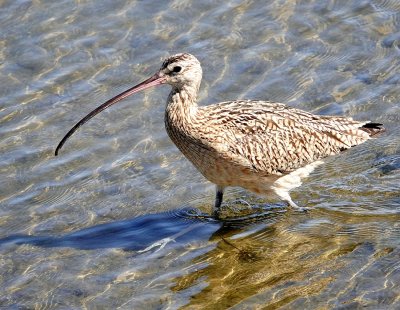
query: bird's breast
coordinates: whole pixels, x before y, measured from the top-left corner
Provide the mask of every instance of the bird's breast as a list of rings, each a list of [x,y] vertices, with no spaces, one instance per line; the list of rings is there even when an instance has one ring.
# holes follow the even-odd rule
[[[225,151],[226,145],[219,143],[217,138],[212,137],[204,131],[202,126],[196,126],[196,124],[180,124],[176,122],[171,123],[166,117],[165,124],[167,133],[171,139],[178,148],[193,165],[201,172],[204,177],[213,183],[224,186],[240,185],[240,179],[245,179],[253,174],[249,168],[235,162],[233,158],[229,158],[229,152]]]
[[[213,151],[198,135],[195,128],[189,125],[177,122],[172,122],[168,119],[166,119],[165,124],[166,130],[170,138],[178,148],[199,170],[206,166],[210,165],[210,163],[215,156]]]

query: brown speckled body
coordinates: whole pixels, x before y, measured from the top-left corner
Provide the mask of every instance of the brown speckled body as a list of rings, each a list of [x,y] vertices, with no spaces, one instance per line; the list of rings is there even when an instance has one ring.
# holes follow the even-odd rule
[[[281,195],[274,184],[280,178],[327,156],[339,153],[344,150],[368,140],[371,134],[381,131],[383,128],[363,128],[368,122],[358,122],[346,117],[324,116],[316,115],[278,103],[263,101],[239,100],[220,103],[208,106],[199,107],[195,102],[201,79],[201,65],[194,56],[187,54],[174,55],[173,61],[164,64],[161,69],[172,71],[173,67],[179,65],[182,69],[181,75],[186,78],[180,83],[170,83],[173,88],[167,102],[165,117],[165,125],[169,136],[179,149],[207,179],[222,189],[227,186],[240,186],[260,194],[268,194],[272,191],[295,206],[288,195]],[[288,186],[288,191],[293,187]]]

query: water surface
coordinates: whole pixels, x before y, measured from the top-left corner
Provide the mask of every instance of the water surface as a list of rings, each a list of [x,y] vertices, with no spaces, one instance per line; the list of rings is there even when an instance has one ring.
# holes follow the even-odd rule
[[[334,0],[312,1],[230,1],[219,4],[214,1],[29,1],[1,1],[0,20],[0,217],[0,307],[8,309],[102,309],[225,309],[309,309],[400,308],[400,236],[399,151],[400,117],[400,4],[397,0],[355,1]],[[167,55],[184,51],[196,55],[202,63],[204,74],[199,100],[203,105],[238,98],[274,100],[317,113],[342,115],[384,123],[388,131],[382,136],[325,161],[291,197],[300,205],[312,208],[307,214],[292,211],[279,202],[256,197],[241,189],[232,189],[226,195],[227,204],[234,209],[247,212],[247,202],[253,207],[254,216],[220,222],[207,217],[214,199],[214,187],[199,174],[169,140],[164,130],[163,113],[169,88],[165,86],[136,95],[97,116],[76,133],[66,144],[58,157],[54,157],[55,146],[70,127],[99,104],[153,74]]]

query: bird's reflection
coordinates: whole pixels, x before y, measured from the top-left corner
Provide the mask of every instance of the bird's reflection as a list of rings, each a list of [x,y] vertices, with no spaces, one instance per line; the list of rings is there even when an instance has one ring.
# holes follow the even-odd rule
[[[310,216],[301,212],[300,218],[281,208],[252,206],[258,211],[252,214],[216,220],[196,209],[185,208],[161,213],[143,215],[130,219],[93,226],[60,236],[39,236],[15,235],[0,239],[0,246],[27,244],[42,247],[68,247],[80,250],[86,249],[119,248],[139,254],[146,252],[157,252],[163,248],[168,249],[177,245],[187,248],[194,255],[184,256],[179,255],[181,266],[198,266],[187,272],[178,273],[170,272],[171,278],[164,279],[171,285],[170,290],[175,294],[182,294],[202,283],[203,289],[193,291],[188,306],[199,306],[199,308],[224,308],[235,303],[235,298],[243,299],[247,296],[254,296],[268,288],[288,285],[288,290],[284,291],[285,298],[293,292],[289,289],[295,287],[299,292],[296,297],[312,292],[317,292],[330,283],[330,279],[315,280],[311,289],[306,284],[298,286],[298,282],[290,280],[296,275],[303,280],[316,265],[320,268],[328,264],[327,260],[319,250],[332,246],[337,240],[321,238],[298,234],[287,228],[300,220],[307,220]],[[208,242],[213,245],[200,251],[190,247],[195,241]],[[152,256],[137,255],[143,259],[151,259]],[[272,298],[269,293],[264,297]],[[318,254],[310,256],[309,252]],[[218,299],[212,297],[219,295]]]

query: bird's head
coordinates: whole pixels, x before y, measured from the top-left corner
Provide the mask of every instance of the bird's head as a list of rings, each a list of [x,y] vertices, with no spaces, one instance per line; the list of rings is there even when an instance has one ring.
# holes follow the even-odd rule
[[[195,87],[197,92],[202,76],[202,71],[200,63],[197,58],[190,54],[186,53],[180,53],[172,56],[166,59],[163,63],[159,71],[156,75],[158,74],[162,80],[163,77],[164,79],[163,83],[166,83],[177,89],[181,89],[186,86],[190,86]]]
[[[186,87],[193,93],[197,93],[201,81],[202,71],[199,61],[193,55],[186,53],[182,53],[171,56],[164,61],[160,69],[153,76],[139,84],[114,97],[101,105],[87,115],[71,128],[69,132],[65,135],[56,148],[55,155],[58,155],[59,151],[70,136],[81,126],[97,114],[125,98],[143,90],[151,87],[163,84],[168,84],[178,91]]]

